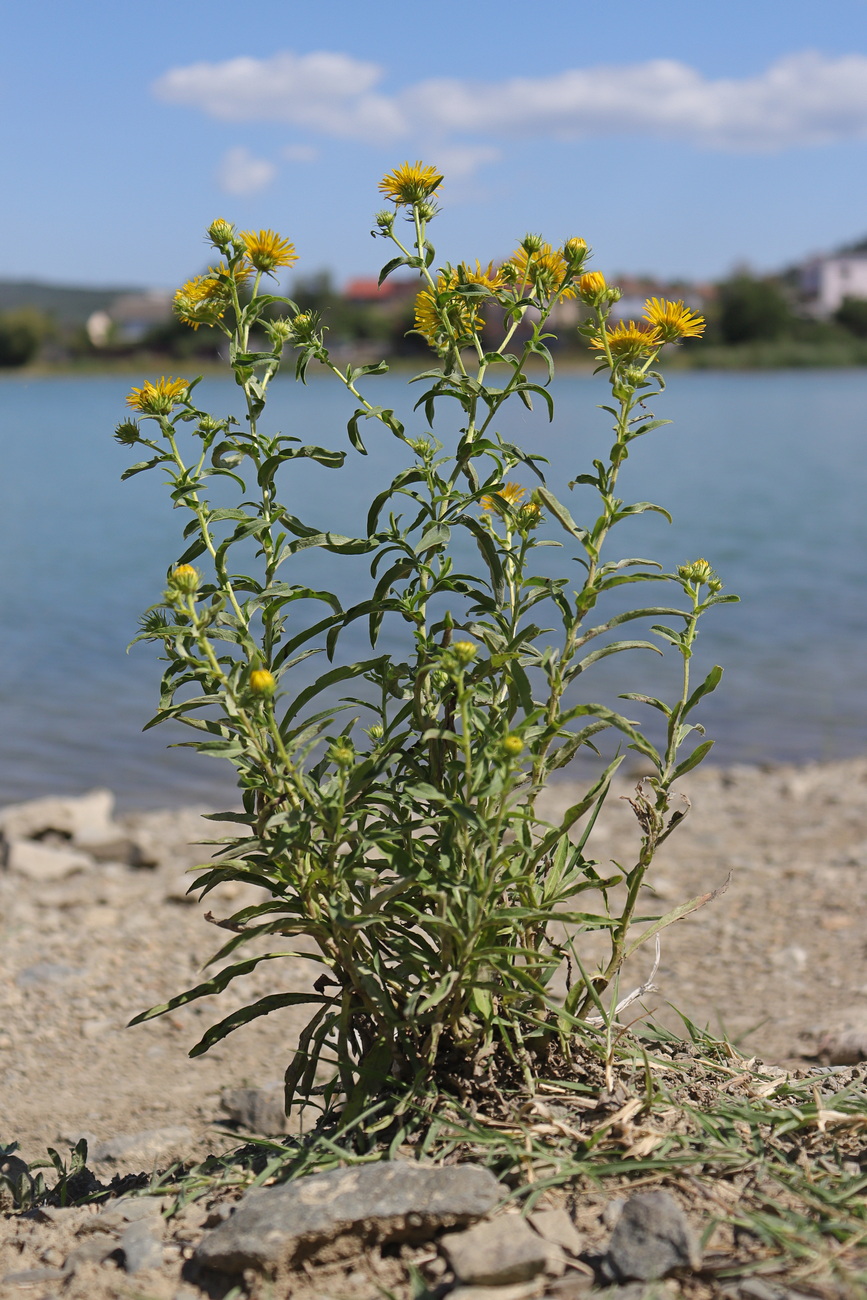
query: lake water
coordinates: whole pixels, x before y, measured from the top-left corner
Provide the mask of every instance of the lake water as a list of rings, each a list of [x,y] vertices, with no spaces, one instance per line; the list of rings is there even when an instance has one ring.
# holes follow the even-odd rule
[[[769,762],[843,757],[867,751],[867,371],[675,374],[653,410],[675,423],[636,443],[620,481],[626,500],[653,500],[672,511],[673,527],[654,514],[625,523],[611,553],[651,556],[668,567],[700,555],[708,558],[743,603],[710,612],[705,621],[698,667],[722,662],[727,674],[702,714],[719,762]],[[118,482],[130,458],[110,437],[135,376],[33,379],[10,376],[0,380],[0,587],[2,622],[0,669],[0,803],[100,784],[114,788],[123,804],[145,806],[221,800],[232,792],[231,770],[184,749],[169,749],[166,729],[140,733],[156,704],[159,670],[154,649],[142,645],[125,654],[142,610],[161,595],[166,568],[182,550],[180,518],[154,473]],[[548,457],[555,492],[607,446],[606,388],[600,379],[575,374],[555,381],[556,421],[516,406],[498,428]],[[288,506],[313,523],[346,533],[359,531],[371,494],[403,463],[401,446],[369,424],[367,459],[350,452],[351,473],[301,465],[281,493]],[[317,378],[305,388],[280,378],[268,408],[273,425],[306,441],[346,448],[345,422],[353,407],[337,383]],[[659,688],[675,664],[633,655],[625,683],[611,660],[599,665],[598,691]],[[364,565],[334,575],[334,558],[308,551],[287,580],[332,585],[356,600]],[[369,381],[370,400],[396,409],[411,430],[425,431],[403,379],[390,376]],[[214,414],[240,413],[239,393],[231,381],[208,380],[199,391]],[[445,440],[447,407],[434,430]],[[361,631],[346,650],[365,651]]]

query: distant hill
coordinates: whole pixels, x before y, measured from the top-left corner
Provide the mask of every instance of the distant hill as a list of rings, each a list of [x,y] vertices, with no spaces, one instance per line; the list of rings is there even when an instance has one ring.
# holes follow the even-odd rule
[[[0,280],[0,313],[24,307],[32,307],[52,318],[59,324],[68,326],[83,325],[93,312],[105,309],[120,296],[142,292],[138,286],[77,287],[23,280]]]

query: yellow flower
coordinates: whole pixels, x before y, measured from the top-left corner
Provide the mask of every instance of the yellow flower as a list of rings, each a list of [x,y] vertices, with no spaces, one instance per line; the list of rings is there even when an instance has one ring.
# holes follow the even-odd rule
[[[257,232],[248,231],[242,232],[238,236],[245,248],[247,257],[255,268],[259,271],[270,273],[281,267],[291,267],[298,259],[294,245],[270,229]]]
[[[234,225],[222,218],[217,218],[211,224],[206,232],[209,240],[213,245],[222,251],[232,238],[235,231]]]
[[[429,289],[423,290],[416,296],[414,328],[432,347],[467,346],[483,326],[483,318],[479,306],[479,299],[466,297],[456,291],[439,303],[438,298],[462,284],[476,284],[492,292],[501,286],[504,280],[491,262],[485,270],[477,260],[475,270],[463,263],[446,273],[440,272],[437,278],[436,293]]]
[[[526,530],[530,530],[538,525],[541,520],[541,510],[539,505],[534,501],[530,501],[520,507],[518,515],[519,527]]]
[[[524,750],[524,745],[519,735],[515,733],[511,733],[503,737],[502,746],[507,755],[513,757],[518,755]]]
[[[579,296],[585,301],[593,303],[599,294],[607,288],[604,275],[597,271],[591,271],[582,275],[577,283]]]
[[[170,587],[176,591],[191,595],[197,591],[202,577],[196,568],[188,564],[183,564],[176,567],[170,575],[169,582]]]
[[[520,484],[513,482],[506,482],[500,490],[492,495],[484,496],[480,501],[484,510],[501,513],[503,502],[513,508],[519,505],[525,494],[525,490]]]
[[[679,566],[677,570],[678,576],[685,581],[701,584],[707,584],[712,593],[718,591],[722,588],[722,583],[707,560],[702,557],[691,563]]]
[[[616,359],[636,356],[654,351],[661,345],[662,340],[657,330],[633,321],[621,322],[613,329],[606,329],[604,337],[612,354]],[[600,336],[592,344],[593,349],[600,352],[605,352],[605,343]]]
[[[587,255],[588,247],[586,241],[580,237],[571,237],[564,242],[563,249],[564,256],[571,260],[583,259]]]
[[[188,281],[174,295],[173,309],[181,321],[197,330],[201,324],[213,326],[224,314],[231,301],[230,280],[234,280],[239,287],[248,281],[252,273],[251,268],[237,264],[232,270],[223,262],[209,269],[208,273]]]
[[[176,379],[162,377],[155,384],[147,380],[141,388],[133,388],[126,399],[128,405],[146,415],[168,415],[174,407],[186,399],[190,382],[180,378]]]
[[[546,298],[560,291],[562,299],[575,297],[575,289],[568,284],[569,265],[561,250],[553,250],[551,244],[535,240],[524,242],[511,256],[507,265],[509,277],[522,291],[529,288]],[[524,245],[528,242],[540,244],[538,248],[532,246],[529,252]]]
[[[255,669],[250,673],[249,680],[249,685],[252,692],[256,695],[263,697],[269,697],[274,694],[276,687],[276,681],[272,674],[267,669]]]
[[[423,202],[437,189],[444,179],[434,166],[424,164],[419,160],[414,165],[407,162],[381,179],[378,188],[382,193],[396,204],[410,206]]]
[[[683,338],[698,337],[705,331],[705,319],[694,313],[681,301],[674,302],[653,298],[646,300],[646,310],[644,316],[657,330],[663,342],[676,342]]]
[[[458,641],[453,644],[452,649],[459,663],[465,665],[469,663],[475,658],[478,648],[475,643],[468,641]]]

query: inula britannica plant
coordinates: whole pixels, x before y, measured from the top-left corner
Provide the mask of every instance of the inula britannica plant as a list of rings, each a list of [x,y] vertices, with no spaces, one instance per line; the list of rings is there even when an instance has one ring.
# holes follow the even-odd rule
[[[634,442],[665,424],[647,411],[663,385],[656,364],[665,347],[702,333],[703,321],[680,302],[650,299],[641,320],[608,322],[620,292],[588,265],[591,252],[579,236],[556,246],[528,234],[506,261],[436,266],[429,231],[442,178],[432,166],[405,164],[383,178],[375,232],[394,248],[381,279],[406,268],[420,276],[413,328],[429,345],[430,359],[402,413],[377,403],[376,384],[386,365],[338,366],[329,354],[325,324],[269,287],[297,258],[292,244],[272,231],[239,231],[222,219],[207,230],[216,264],[175,295],[180,320],[224,332],[241,410],[211,415],[197,404],[196,381],[167,377],[132,390],[117,439],[145,455],[125,476],[159,468],[189,522],[162,601],[145,613],[140,636],[162,645],[166,662],[156,723],[171,719],[191,729],[198,750],[227,759],[236,768],[243,810],[221,815],[238,825],[194,883],[204,894],[227,879],[261,886],[268,898],[223,920],[232,935],[214,958],[219,973],[138,1020],[223,989],[262,962],[274,962],[275,991],[211,1027],[192,1052],[201,1054],[239,1025],[280,1008],[306,1006],[310,1016],[285,1071],[287,1107],[312,1098],[347,1123],[375,1098],[423,1107],[464,1080],[509,1067],[531,1085],[553,1053],[568,1066],[576,1033],[605,1005],[625,958],[692,905],[663,916],[639,913],[640,893],[655,853],[682,816],[671,787],[710,750],[693,716],[722,674],[717,667],[696,683],[689,673],[700,618],[727,599],[710,564],[697,558],[668,574],[648,560],[617,557],[609,535],[622,520],[660,507],[618,498],[618,476]],[[580,308],[578,329],[597,361],[614,430],[609,454],[584,465],[567,488],[545,478],[544,419],[553,415],[549,318],[569,299]],[[327,512],[303,518],[282,504],[300,459],[316,462],[322,475],[346,473],[372,439],[388,440],[400,467],[371,500],[365,530],[352,537]],[[289,353],[299,380],[319,366],[347,391],[348,447],[311,445],[267,419],[268,387]],[[624,868],[592,861],[587,839],[626,750],[637,751],[648,773],[633,798],[641,849]],[[629,691],[624,712],[593,699],[593,666],[604,657],[661,646],[677,660],[670,701]],[[335,571],[351,557],[368,557],[369,587],[350,608],[307,576],[311,547],[328,553]],[[598,764],[573,805],[554,823],[536,809],[545,784],[581,753]],[[501,434],[500,412],[513,400],[542,412],[531,446],[521,446]],[[312,969],[304,986],[280,989],[279,958],[302,956]],[[591,517],[578,521],[563,498],[578,483],[596,493]],[[363,626],[370,652],[354,663],[344,655],[347,628]],[[554,544],[577,559],[571,580],[545,570]],[[651,593],[633,608],[605,608],[624,585]],[[589,962],[583,936],[605,934],[607,958]],[[214,480],[237,491],[233,506],[212,503]],[[652,639],[617,639],[636,622]],[[325,656],[319,676],[310,672],[313,654]]]

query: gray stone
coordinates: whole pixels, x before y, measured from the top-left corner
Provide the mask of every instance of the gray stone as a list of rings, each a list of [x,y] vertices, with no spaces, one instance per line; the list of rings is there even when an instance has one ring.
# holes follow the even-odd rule
[[[10,871],[39,883],[48,883],[61,880],[71,875],[91,870],[94,864],[90,856],[76,849],[21,839],[13,839],[8,844],[7,866]]]
[[[501,1286],[528,1281],[544,1271],[548,1258],[548,1245],[517,1215],[502,1215],[489,1222],[479,1224],[468,1231],[446,1235],[439,1244],[441,1249],[460,1282],[478,1286]]]
[[[98,1233],[76,1248],[66,1259],[65,1265],[66,1271],[75,1271],[81,1264],[96,1263],[101,1264],[118,1250],[118,1242],[115,1237],[102,1233]]]
[[[143,1197],[123,1197],[108,1204],[92,1222],[94,1231],[109,1231],[115,1228],[121,1228],[130,1223],[154,1217],[161,1214],[162,1202],[159,1198],[142,1196]]]
[[[77,797],[48,797],[8,806],[0,811],[0,831],[7,840],[30,839],[54,832],[80,843],[96,843],[118,837],[118,827],[112,820],[115,798],[109,790],[97,789]]]
[[[124,1257],[124,1268],[127,1273],[134,1274],[144,1269],[161,1267],[163,1260],[162,1242],[155,1234],[149,1222],[142,1218],[129,1224],[121,1236],[119,1245]]]
[[[700,1252],[696,1238],[682,1209],[670,1194],[664,1191],[653,1191],[636,1194],[628,1198],[609,1242],[607,1260],[612,1276],[619,1281],[648,1281],[661,1278],[678,1269],[694,1269],[700,1266]]]
[[[119,1135],[109,1140],[97,1143],[89,1153],[93,1161],[100,1162],[125,1160],[130,1161],[152,1161],[174,1147],[182,1145],[189,1141],[193,1135],[188,1126],[180,1125],[156,1129],[144,1130],[136,1133]]]
[[[584,1241],[567,1211],[562,1208],[538,1211],[529,1214],[529,1222],[532,1228],[548,1242],[556,1245],[574,1256],[579,1256],[584,1248]]]
[[[62,1270],[54,1268],[36,1268],[7,1273],[0,1280],[5,1284],[28,1287],[51,1281],[59,1281],[66,1277],[66,1273]]]
[[[196,1260],[202,1266],[236,1274],[249,1267],[273,1269],[299,1259],[316,1255],[323,1260],[335,1260],[354,1253],[361,1245],[391,1241],[426,1240],[437,1229],[467,1225],[493,1210],[505,1191],[489,1171],[474,1165],[434,1167],[410,1162],[385,1162],[335,1170],[244,1196],[233,1216],[204,1236],[196,1251]]]
[[[492,1288],[484,1286],[460,1286],[448,1292],[448,1300],[533,1300],[540,1295],[539,1285],[535,1280],[528,1283],[520,1283],[502,1287]]]
[[[267,1136],[279,1136],[286,1132],[287,1126],[284,1104],[284,1091],[282,1083],[258,1088],[238,1088],[227,1091],[222,1098],[222,1108],[231,1121],[250,1132]]]

